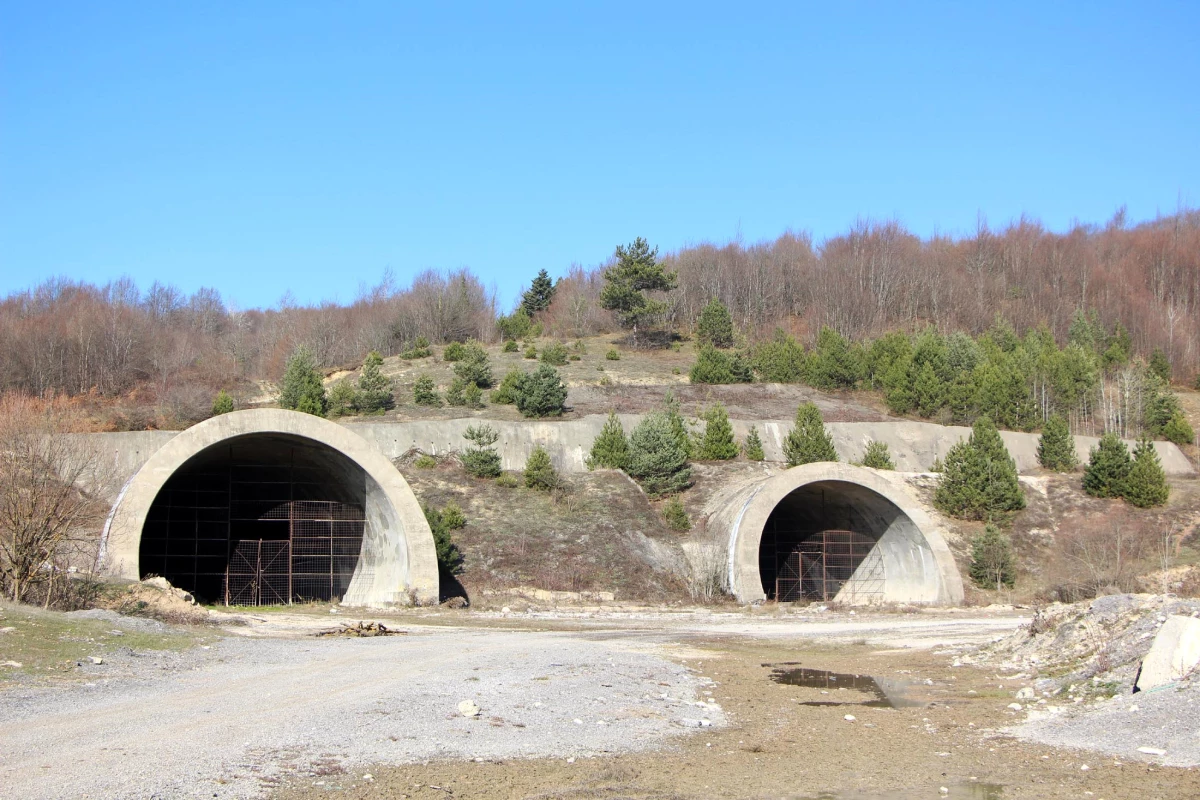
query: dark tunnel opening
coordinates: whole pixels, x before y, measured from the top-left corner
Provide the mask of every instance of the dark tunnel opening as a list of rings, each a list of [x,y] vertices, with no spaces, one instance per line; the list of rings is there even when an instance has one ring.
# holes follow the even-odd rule
[[[884,591],[884,562],[877,543],[901,511],[884,497],[860,485],[838,481],[822,481],[805,485],[787,495],[775,506],[764,527],[759,545],[759,569],[763,589],[768,599],[784,602],[811,601],[832,601],[842,592],[841,599],[850,602],[872,602],[882,598]]]
[[[219,443],[192,457],[167,480],[152,505],[143,528],[139,553],[141,576],[160,575],[203,602],[236,605],[264,605],[336,599],[344,596],[358,564],[365,526],[366,474],[357,464],[329,447],[296,437],[269,434],[245,436]]]

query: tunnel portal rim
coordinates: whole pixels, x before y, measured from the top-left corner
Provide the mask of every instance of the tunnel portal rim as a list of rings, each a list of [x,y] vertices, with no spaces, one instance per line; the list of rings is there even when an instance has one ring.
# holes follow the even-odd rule
[[[775,508],[794,492],[816,483],[847,483],[866,489],[892,505],[912,523],[936,562],[938,584],[936,596],[928,604],[941,605],[960,605],[964,598],[963,582],[956,563],[939,526],[898,479],[884,471],[833,462],[817,462],[791,468],[764,481],[743,504],[730,531],[728,573],[730,590],[740,602],[754,603],[766,601],[759,564],[760,544],[767,522]]]
[[[102,551],[107,570],[117,578],[140,581],[141,536],[151,508],[168,480],[197,456],[212,447],[240,438],[272,435],[296,438],[332,450],[363,470],[369,482],[379,489],[395,524],[388,526],[381,551],[384,563],[375,563],[376,574],[388,576],[361,599],[363,605],[387,605],[399,603],[436,604],[439,598],[440,579],[433,536],[420,505],[404,477],[380,451],[357,434],[333,422],[309,414],[281,409],[249,409],[215,416],[181,432],[155,451],[122,488],[105,524],[102,540]],[[397,569],[402,561],[407,568]]]

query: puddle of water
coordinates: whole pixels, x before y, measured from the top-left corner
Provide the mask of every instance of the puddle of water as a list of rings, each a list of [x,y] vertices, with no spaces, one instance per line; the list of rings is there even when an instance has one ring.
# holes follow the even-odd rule
[[[854,793],[825,793],[798,798],[797,800],[926,800],[932,797],[948,798],[950,800],[1003,800],[1003,786],[998,784],[972,783],[947,786],[949,794],[939,794],[939,787],[912,788],[883,793],[862,794]]]
[[[864,701],[809,701],[798,703],[807,706],[842,706],[849,705],[884,708],[921,707],[927,703],[911,698],[908,694],[909,684],[903,681],[846,673],[837,673],[824,670],[797,667],[790,664],[763,664],[773,669],[769,677],[775,682],[788,685],[827,690],[831,693],[839,689],[852,690],[874,695],[876,699]]]

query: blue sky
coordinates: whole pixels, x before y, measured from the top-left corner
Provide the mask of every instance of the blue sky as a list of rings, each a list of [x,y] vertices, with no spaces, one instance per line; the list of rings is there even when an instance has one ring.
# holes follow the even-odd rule
[[[561,275],[572,262],[594,265],[639,234],[667,251],[694,242],[772,239],[787,229],[811,231],[817,240],[844,231],[857,217],[897,218],[920,235],[971,232],[980,213],[997,226],[1027,212],[1060,231],[1076,220],[1102,223],[1124,204],[1133,222],[1200,202],[1200,3],[975,3],[503,4],[363,2],[1,2],[0,29],[0,295],[57,275],[100,282],[128,274],[144,287],[157,279],[191,290],[210,285],[241,307],[271,306],[289,289],[300,302],[348,301],[390,267],[401,284],[423,269],[471,268],[498,288],[504,306],[541,267]]]

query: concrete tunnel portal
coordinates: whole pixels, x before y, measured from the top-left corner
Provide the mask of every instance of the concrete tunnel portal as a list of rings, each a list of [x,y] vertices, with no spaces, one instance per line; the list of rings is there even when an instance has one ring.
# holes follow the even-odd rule
[[[436,603],[439,598],[439,576],[432,534],[414,495],[402,476],[378,450],[345,428],[310,415],[278,410],[250,410],[215,417],[181,433],[157,451],[123,488],[106,525],[105,552],[111,571],[134,580],[158,574],[205,602],[249,605],[338,600],[353,605]]]

